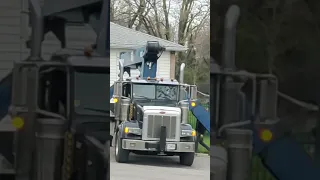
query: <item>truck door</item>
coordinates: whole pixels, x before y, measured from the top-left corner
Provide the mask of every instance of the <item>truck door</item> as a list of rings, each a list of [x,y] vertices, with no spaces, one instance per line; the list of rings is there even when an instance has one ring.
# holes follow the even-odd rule
[[[125,97],[127,97],[131,99],[131,84],[129,83],[123,83],[123,94],[121,94]]]

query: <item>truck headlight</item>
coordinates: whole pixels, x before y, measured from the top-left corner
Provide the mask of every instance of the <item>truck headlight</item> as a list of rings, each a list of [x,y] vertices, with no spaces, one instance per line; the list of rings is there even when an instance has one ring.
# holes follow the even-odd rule
[[[124,132],[126,134],[130,134],[141,135],[142,134],[142,130],[139,128],[129,127],[125,127]]]
[[[196,131],[194,130],[182,130],[181,132],[181,136],[188,137],[188,136],[192,136],[192,137],[196,136]]]

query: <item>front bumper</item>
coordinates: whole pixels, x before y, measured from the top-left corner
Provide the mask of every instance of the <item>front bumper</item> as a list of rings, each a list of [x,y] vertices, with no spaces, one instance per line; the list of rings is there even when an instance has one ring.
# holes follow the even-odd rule
[[[129,139],[122,139],[122,148],[128,150],[147,151],[159,151],[160,149],[160,143],[156,141],[148,141]],[[165,152],[195,152],[195,142],[166,142],[165,147]]]

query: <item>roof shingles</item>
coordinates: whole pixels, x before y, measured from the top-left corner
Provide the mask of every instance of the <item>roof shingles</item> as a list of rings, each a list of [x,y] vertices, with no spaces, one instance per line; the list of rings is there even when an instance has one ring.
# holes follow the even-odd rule
[[[147,41],[159,41],[160,44],[165,47],[167,51],[184,51],[188,49],[186,47],[173,42],[156,37],[138,31],[113,23],[110,22],[110,47],[113,48],[135,49],[140,47],[146,45]]]

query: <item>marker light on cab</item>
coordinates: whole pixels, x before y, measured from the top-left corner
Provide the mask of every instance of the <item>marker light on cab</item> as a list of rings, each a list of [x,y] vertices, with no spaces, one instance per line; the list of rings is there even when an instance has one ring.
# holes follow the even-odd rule
[[[16,129],[20,129],[23,128],[24,124],[24,122],[23,118],[16,116],[18,117],[13,117],[12,120],[12,124]]]
[[[191,102],[191,106],[194,107],[196,106],[196,103],[195,102]]]
[[[195,137],[196,135],[196,131],[194,130],[182,130],[181,132],[181,136],[186,137]]]

